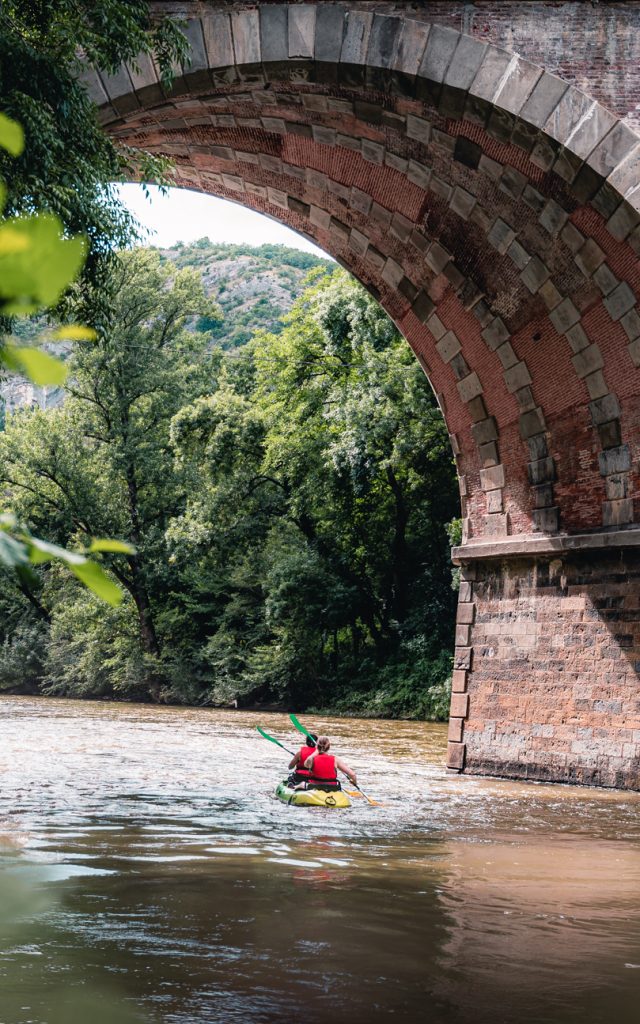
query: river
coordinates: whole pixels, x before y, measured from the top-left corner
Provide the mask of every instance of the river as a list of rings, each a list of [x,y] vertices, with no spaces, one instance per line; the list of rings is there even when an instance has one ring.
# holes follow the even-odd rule
[[[446,726],[413,723],[304,718],[307,727],[321,725],[377,806],[358,798],[348,810],[285,807],[272,796],[288,757],[254,731],[259,723],[294,749],[298,738],[284,715],[1,697],[0,713],[0,1024],[269,1024],[318,1019],[333,1024],[511,1022],[638,1022],[640,987],[640,794],[451,776],[443,768]]]

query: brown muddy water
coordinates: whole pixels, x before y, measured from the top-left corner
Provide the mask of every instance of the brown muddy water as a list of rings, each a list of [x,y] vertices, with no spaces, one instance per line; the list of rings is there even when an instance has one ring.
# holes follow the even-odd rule
[[[267,1024],[315,1019],[336,1024],[379,1022],[597,1022],[636,1023],[640,1018],[640,795],[449,776],[442,767],[447,727],[414,723],[321,720],[340,754],[358,771],[362,787],[385,806],[373,808],[360,799],[345,811],[287,807],[272,796],[288,757],[254,732],[259,723],[294,749],[298,739],[285,716],[4,697],[0,701],[0,1024]]]

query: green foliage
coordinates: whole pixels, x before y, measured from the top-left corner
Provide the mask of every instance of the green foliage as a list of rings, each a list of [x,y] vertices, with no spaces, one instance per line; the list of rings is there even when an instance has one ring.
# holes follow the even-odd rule
[[[139,52],[155,56],[168,88],[173,65],[187,58],[188,46],[177,22],[166,18],[152,22],[146,0],[49,0],[45,3],[20,0],[3,0],[0,11],[0,104],[4,112],[23,126],[26,145],[21,154],[17,129],[0,122],[0,141],[16,160],[13,164],[0,155],[0,176],[8,182],[7,207],[12,216],[45,209],[62,221],[65,235],[87,234],[88,258],[85,268],[86,279],[101,287],[91,297],[97,309],[105,282],[102,266],[114,250],[128,244],[135,233],[135,223],[120,202],[110,182],[142,175],[145,180],[167,180],[168,162],[119,145],[99,128],[94,106],[78,78],[82,69],[95,68],[112,74],[124,61],[134,65]],[[100,312],[106,313],[109,301],[103,300]]]
[[[19,517],[55,543],[96,551],[127,596],[117,610],[108,610],[54,565],[43,564],[20,621],[45,623],[40,689],[51,694],[141,696],[186,703],[277,702],[367,714],[438,719],[446,714],[454,609],[446,526],[459,509],[448,435],[427,381],[405,343],[378,305],[341,270],[327,276],[323,267],[276,332],[259,332],[240,352],[211,349],[208,334],[187,329],[200,317],[220,320],[192,266],[194,251],[209,254],[208,244],[197,243],[183,269],[153,250],[125,254],[113,268],[111,324],[97,339],[76,342],[62,409],[14,413],[0,438],[0,485],[10,489]],[[132,549],[90,538],[118,536]]]
[[[155,693],[159,685],[161,646],[156,630],[152,591],[163,587],[166,555],[162,523],[181,503],[182,484],[167,445],[172,415],[207,388],[214,361],[206,352],[206,338],[185,330],[185,323],[196,314],[217,314],[193,271],[183,269],[172,277],[155,252],[123,253],[111,271],[116,278],[109,331],[97,338],[77,341],[71,364],[65,406],[49,413],[24,411],[10,418],[0,440],[0,473],[21,518],[56,540],[55,544],[32,543],[38,560],[50,557],[66,559],[72,573],[102,599],[114,604],[123,587],[130,599],[125,605],[138,624],[137,679],[129,672],[130,654],[125,655],[125,669],[111,649],[106,652],[86,624],[93,615],[100,638],[108,621],[99,605],[83,595],[72,599],[64,587],[63,617],[75,609],[83,624],[82,636],[70,638],[67,626],[57,636],[57,590],[46,592],[54,613],[52,629],[58,652],[48,675],[59,693],[67,687],[66,652],[73,651],[68,663],[87,665],[87,679],[91,679],[96,651],[103,650],[105,664],[114,666],[113,689],[119,691],[129,685]],[[102,558],[108,573],[83,555],[66,552],[62,546],[70,543]],[[99,692],[104,692],[105,670],[95,676]],[[85,644],[92,648],[84,659],[79,653]],[[111,536],[122,538],[118,541],[97,539]]]
[[[259,328],[278,334],[282,329],[282,319],[289,311],[294,301],[303,291],[309,274],[329,271],[335,266],[330,260],[283,246],[266,244],[255,247],[225,243],[213,244],[206,236],[188,245],[179,243],[161,255],[180,268],[193,267],[205,275],[205,286],[220,304],[222,318],[201,317],[195,324],[195,330],[209,333],[214,342],[229,351],[245,346]]]
[[[3,303],[0,309],[4,314],[23,315],[37,312],[57,301],[79,272],[85,258],[85,241],[83,237],[63,238],[63,226],[56,216],[39,214],[0,222],[0,298]],[[121,591],[106,575],[97,563],[88,559],[84,552],[72,552],[39,539],[10,512],[0,513],[0,563],[16,571],[25,587],[33,577],[31,566],[57,559],[104,600],[115,605],[121,600]],[[59,360],[37,349],[17,346],[0,333],[0,366],[23,372],[36,384],[60,384],[66,379],[66,368]],[[13,154],[20,154],[22,147],[22,133],[19,126],[3,115],[0,121],[0,145]],[[86,328],[71,326],[66,328],[67,336],[94,338],[94,332]]]
[[[116,608],[108,608],[88,591],[63,585],[56,595],[55,610],[44,651],[45,655],[40,689],[46,694],[54,696],[75,696],[143,698],[149,694],[146,685],[148,671],[138,634],[134,604],[129,598]],[[59,580],[50,582],[50,587],[63,582]]]
[[[451,593],[447,538],[441,517],[452,518],[458,504],[447,434],[427,383],[404,342],[376,304],[341,271],[309,290],[295,307],[280,335],[257,335],[247,355],[255,367],[248,386],[244,377],[240,388],[226,363],[215,393],[180,411],[172,423],[172,441],[179,461],[192,480],[197,496],[167,530],[176,562],[191,580],[195,560],[200,578],[215,579],[219,600],[218,627],[202,650],[214,677],[207,700],[278,699],[304,704],[343,701],[345,691],[374,694],[386,713],[440,715],[450,668],[449,654],[455,599]]]

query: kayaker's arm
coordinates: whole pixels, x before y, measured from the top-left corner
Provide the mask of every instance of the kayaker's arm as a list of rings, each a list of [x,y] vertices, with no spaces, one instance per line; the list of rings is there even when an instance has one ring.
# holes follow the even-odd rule
[[[338,758],[335,758],[336,768],[345,774],[350,780],[354,785],[357,785],[357,779],[355,774],[352,770],[347,767],[345,763]]]
[[[311,770],[316,753],[314,753],[308,757],[305,761],[304,766],[306,769]]]
[[[299,752],[293,756],[293,757],[289,763],[288,767],[291,769],[296,768],[299,762]]]

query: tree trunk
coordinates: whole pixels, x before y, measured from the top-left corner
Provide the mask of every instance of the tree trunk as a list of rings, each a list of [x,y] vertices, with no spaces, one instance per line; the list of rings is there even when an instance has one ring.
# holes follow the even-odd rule
[[[394,534],[391,546],[391,556],[392,560],[390,576],[391,585],[389,606],[392,618],[402,621],[406,612],[407,602],[407,552],[406,531],[408,520],[408,511],[402,490],[391,467],[387,468],[387,479],[394,497],[395,505],[395,513]]]
[[[154,624],[152,609],[144,579],[143,568],[138,554],[129,557],[132,580],[131,592],[135,603],[138,615],[140,640],[143,651],[155,658],[159,657],[161,650]],[[142,537],[139,515],[137,484],[133,467],[127,466],[127,481],[130,517],[132,526],[131,533],[131,540],[135,547],[139,549]],[[153,701],[159,701],[160,695],[161,680],[157,672],[150,672],[148,680],[149,692]]]

